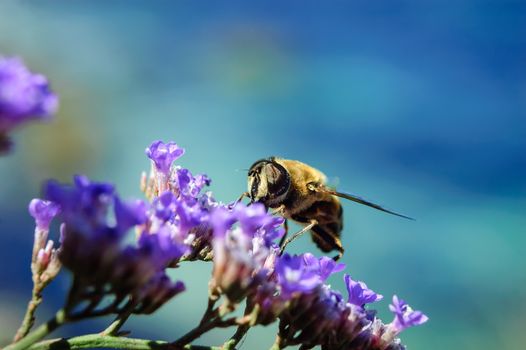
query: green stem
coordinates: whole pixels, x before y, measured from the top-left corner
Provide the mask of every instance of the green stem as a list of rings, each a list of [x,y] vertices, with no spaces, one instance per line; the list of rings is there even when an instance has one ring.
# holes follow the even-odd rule
[[[35,320],[35,312],[38,307],[42,302],[42,297],[41,293],[42,291],[35,282],[33,286],[32,297],[29,302],[22,322],[14,337],[13,342],[17,342],[28,334],[30,330],[34,324]]]
[[[47,340],[34,344],[27,349],[30,350],[67,350],[82,349],[105,348],[119,349],[142,350],[221,350],[220,347],[192,345],[187,345],[183,347],[177,347],[165,341],[156,341],[152,340],[110,336],[102,336],[99,334],[89,334],[68,339],[62,338]]]
[[[127,307],[126,310],[119,315],[117,317],[105,330],[100,333],[101,336],[116,336],[121,328],[131,315],[137,303],[131,302],[130,303]]]
[[[269,350],[278,350],[282,349],[286,347],[286,345],[283,339],[282,339],[278,334],[274,343]]]
[[[220,326],[222,322],[220,319],[217,318],[210,321],[202,323],[184,335],[174,342],[172,344],[177,348],[182,348],[186,344],[190,343],[205,333],[215,328]]]
[[[225,350],[233,350],[237,346],[249,329],[251,327],[247,324],[245,324],[239,326],[233,336],[223,344],[222,349]]]
[[[22,350],[27,348],[36,342],[40,340],[63,324],[67,322],[66,314],[64,309],[60,309],[53,318],[44,324],[40,326],[23,338],[17,342],[10,345],[4,348],[4,350]]]
[[[207,304],[207,308],[204,313],[199,323],[199,324],[203,324],[204,323],[210,318],[214,315],[215,310],[214,309],[215,304],[217,300],[217,299],[210,297],[209,298]]]

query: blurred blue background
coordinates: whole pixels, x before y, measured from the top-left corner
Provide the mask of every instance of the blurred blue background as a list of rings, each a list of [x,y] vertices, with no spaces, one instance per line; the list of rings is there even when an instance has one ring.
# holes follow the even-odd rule
[[[272,155],[302,160],[323,170],[344,191],[359,194],[418,219],[414,223],[350,203],[345,203],[344,259],[349,273],[388,297],[377,306],[386,322],[392,318],[387,309],[390,297],[394,292],[431,317],[427,325],[406,331],[401,337],[410,349],[524,349],[526,317],[526,75],[526,3],[522,1],[458,0],[454,2],[409,0],[293,1],[200,3],[188,1],[160,2],[114,1],[5,1],[0,2],[0,53],[22,56],[33,70],[47,74],[62,100],[59,114],[50,125],[31,125],[15,133],[16,152],[0,160],[0,338],[5,344],[21,320],[31,288],[29,263],[34,225],[26,210],[28,201],[39,194],[41,181],[51,177],[68,182],[73,173],[84,173],[95,179],[115,182],[124,198],[142,196],[138,188],[140,171],[150,168],[143,149],[154,139],[174,140],[188,151],[180,163],[195,172],[206,172],[213,180],[212,188],[217,199],[230,202],[246,188],[246,170],[255,159]],[[172,340],[196,324],[204,308],[211,265],[197,262],[177,270],[173,277],[184,279],[189,290],[151,317],[136,317],[125,327],[138,336]],[[38,316],[42,322],[61,306],[69,281],[66,273],[49,287]],[[274,341],[274,326],[251,331],[243,344],[243,349],[266,349]],[[68,326],[56,334],[70,335],[103,329],[109,318]],[[306,235],[294,243],[293,250],[319,253]],[[219,344],[229,332],[212,332],[197,343]],[[340,274],[332,279],[333,287],[343,288]]]

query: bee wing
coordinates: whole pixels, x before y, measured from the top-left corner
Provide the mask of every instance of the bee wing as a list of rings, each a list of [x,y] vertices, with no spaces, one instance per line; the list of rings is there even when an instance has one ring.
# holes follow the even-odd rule
[[[326,186],[322,185],[313,187],[313,190],[330,194],[339,197],[344,198],[363,205],[385,212],[390,214],[411,220],[415,220],[415,219],[386,209],[379,205],[371,202],[355,195],[350,194],[346,193],[338,192]]]

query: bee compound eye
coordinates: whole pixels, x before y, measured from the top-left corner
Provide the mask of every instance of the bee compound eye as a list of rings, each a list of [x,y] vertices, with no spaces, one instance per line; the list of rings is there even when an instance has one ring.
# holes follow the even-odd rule
[[[265,168],[265,173],[266,175],[268,192],[275,197],[283,195],[290,187],[290,176],[287,170],[277,162],[269,163]]]

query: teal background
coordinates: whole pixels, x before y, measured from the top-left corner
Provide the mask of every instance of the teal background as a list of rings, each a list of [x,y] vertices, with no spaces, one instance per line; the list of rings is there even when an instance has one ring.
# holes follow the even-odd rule
[[[31,68],[48,76],[61,99],[61,109],[53,123],[28,126],[15,132],[16,151],[0,160],[0,344],[8,341],[21,320],[31,287],[29,263],[34,225],[26,210],[28,201],[39,194],[40,185],[47,177],[68,181],[74,173],[84,173],[94,179],[114,182],[123,197],[141,197],[138,185],[140,173],[150,167],[143,150],[153,139],[173,140],[188,150],[180,163],[195,172],[206,172],[213,180],[212,189],[219,200],[230,201],[245,189],[246,170],[255,159],[272,155],[302,160],[324,171],[341,190],[361,195],[418,219],[412,222],[345,202],[344,260],[347,272],[387,297],[377,305],[383,319],[389,322],[388,301],[395,292],[431,318],[426,325],[406,331],[401,337],[410,349],[523,349],[526,342],[526,278],[524,252],[526,245],[526,3],[522,1],[441,1],[397,0],[225,2],[157,1],[0,1],[0,53],[22,56]],[[171,340],[195,325],[204,308],[211,265],[197,262],[174,271],[173,277],[185,280],[188,290],[151,317],[136,317],[126,325],[133,335]],[[66,272],[49,287],[37,318],[42,322],[60,307],[70,281]],[[267,349],[274,339],[275,327],[251,330],[242,349]],[[69,325],[57,334],[70,335],[101,330],[112,318]],[[197,343],[218,345],[230,332],[212,332]],[[319,253],[306,236],[294,243],[293,250]],[[334,287],[344,290],[340,274],[330,280]]]

